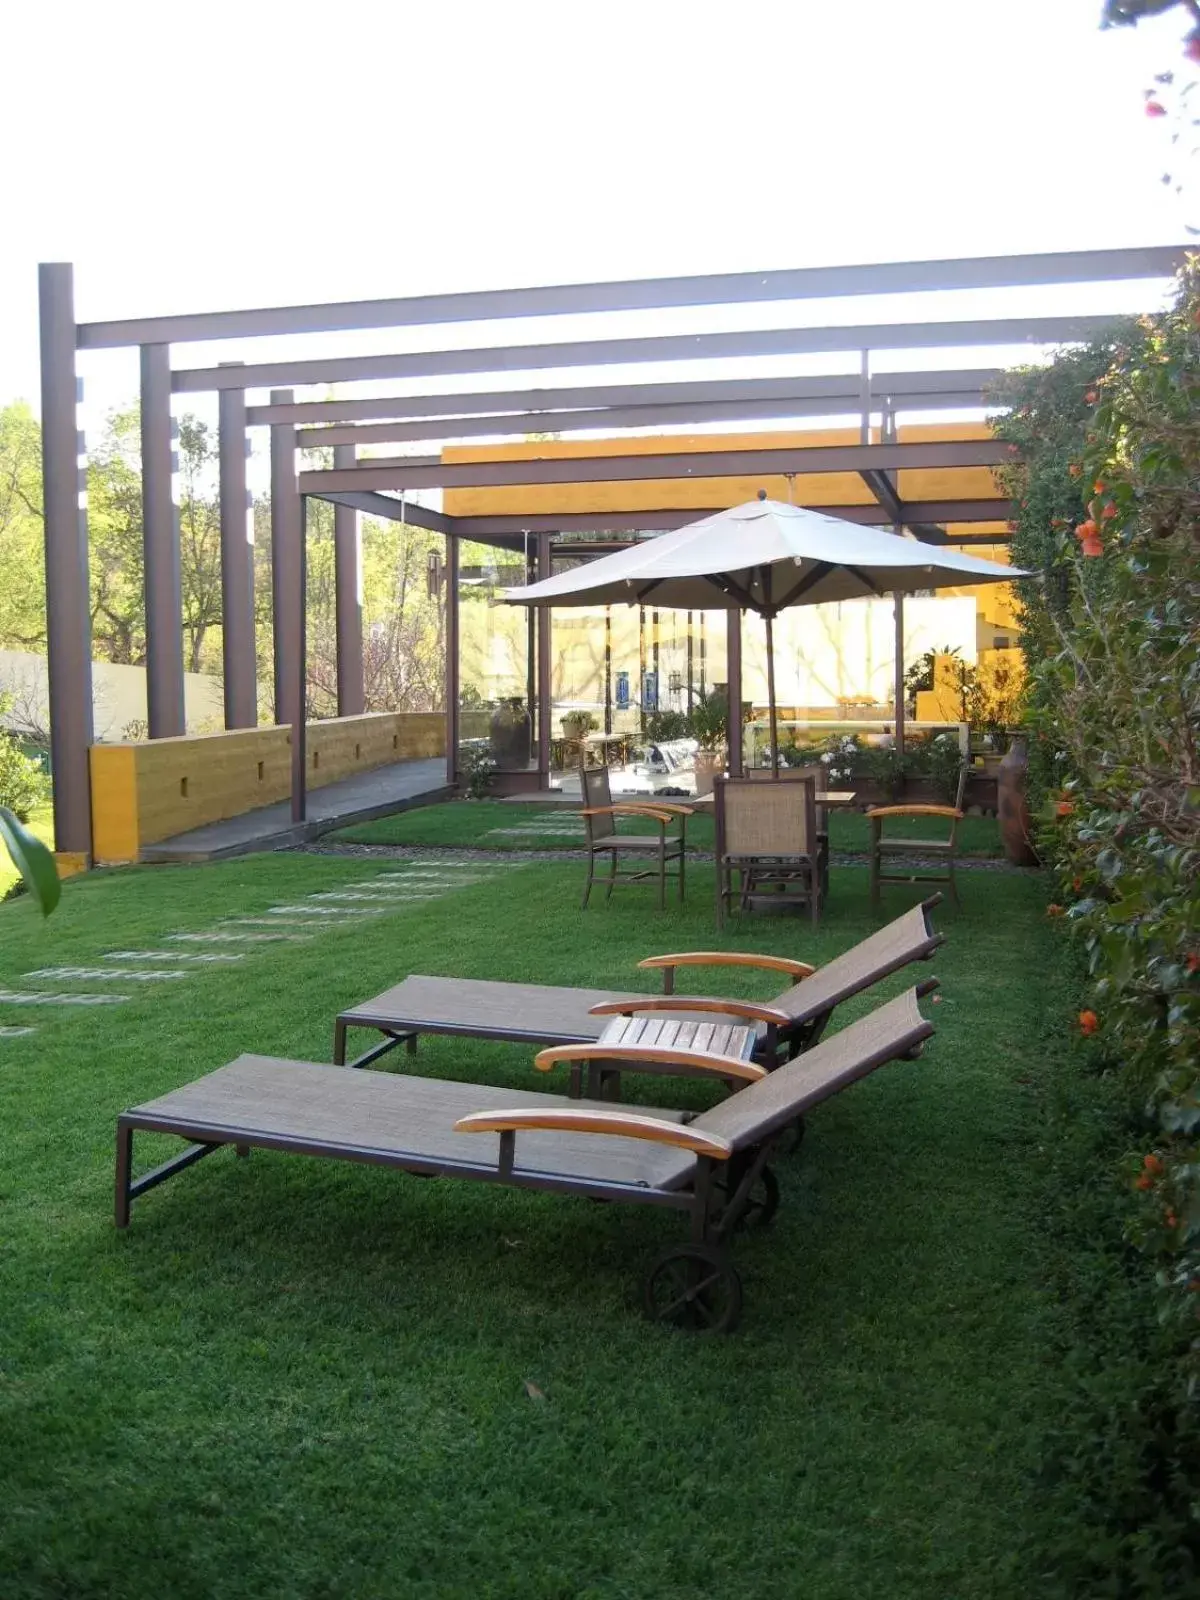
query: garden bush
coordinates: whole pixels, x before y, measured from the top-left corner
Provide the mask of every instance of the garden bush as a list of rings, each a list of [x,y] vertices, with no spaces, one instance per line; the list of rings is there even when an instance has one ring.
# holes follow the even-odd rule
[[[0,805],[9,809],[24,823],[33,811],[49,802],[49,783],[39,763],[24,754],[15,738],[0,728]],[[7,709],[4,698],[0,696],[0,714]]]
[[[1109,1152],[1101,1180],[1119,1204],[1130,1261],[1121,1264],[1156,1310],[1152,1373],[1107,1396],[1109,1447],[1093,1454],[1094,1465],[1136,1458],[1159,1492],[1136,1506],[1116,1472],[1108,1485],[1108,1586],[1090,1592],[1137,1595],[1194,1593],[1200,1562],[1200,1450],[1195,1413],[1200,1390],[1200,267],[1187,266],[1170,312],[1113,327],[1110,338],[1061,356],[1048,368],[1011,375],[996,396],[1012,408],[996,429],[1014,448],[1004,475],[1016,509],[1012,558],[1038,575],[1021,586],[1023,644],[1029,669],[1028,715],[1033,738],[1031,776],[1041,852],[1057,885],[1049,912],[1075,933],[1082,961],[1074,1026],[1121,1088],[1128,1111],[1119,1150]]]

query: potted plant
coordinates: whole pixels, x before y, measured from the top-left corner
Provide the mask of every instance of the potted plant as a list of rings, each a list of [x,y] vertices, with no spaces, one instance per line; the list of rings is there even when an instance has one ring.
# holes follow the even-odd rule
[[[691,734],[698,746],[695,758],[695,793],[701,795],[711,793],[715,775],[724,770],[727,757],[729,733],[728,701],[724,694],[714,690],[700,695],[693,705],[689,720]]]

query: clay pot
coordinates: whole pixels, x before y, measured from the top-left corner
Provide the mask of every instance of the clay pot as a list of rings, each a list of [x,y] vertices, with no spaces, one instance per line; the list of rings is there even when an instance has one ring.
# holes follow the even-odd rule
[[[723,772],[725,768],[725,753],[698,749],[694,758],[695,792],[697,796],[712,794],[715,776]]]
[[[1014,736],[999,766],[997,778],[998,816],[1001,838],[1008,859],[1016,865],[1036,866],[1041,863],[1033,847],[1031,820],[1026,797],[1028,761],[1027,744],[1024,736]]]

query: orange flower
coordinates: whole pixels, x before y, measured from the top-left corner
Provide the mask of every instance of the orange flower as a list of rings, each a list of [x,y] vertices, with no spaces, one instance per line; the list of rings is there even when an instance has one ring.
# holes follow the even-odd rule
[[[1057,803],[1056,810],[1057,817],[1066,817],[1072,814],[1075,808],[1073,803],[1068,800],[1061,800]]]
[[[1193,951],[1187,955],[1185,963],[1186,969],[1189,974],[1193,974],[1200,969],[1200,954]]]
[[[1082,468],[1078,463],[1071,463],[1068,468],[1069,477],[1078,478],[1081,474]]]
[[[1114,517],[1118,514],[1118,510],[1115,504],[1110,502],[1103,509],[1101,514],[1102,520],[1108,520]]]
[[[1097,535],[1098,531],[1097,525],[1093,520],[1089,519],[1075,526],[1075,536],[1081,540],[1093,538]]]
[[[1079,1015],[1079,1024],[1081,1032],[1084,1036],[1090,1036],[1096,1032],[1099,1026],[1099,1020],[1095,1012],[1091,1010],[1084,1010]]]
[[[1145,1171],[1153,1175],[1158,1175],[1162,1173],[1164,1169],[1163,1163],[1160,1157],[1154,1153],[1149,1153],[1144,1157],[1143,1166]]]
[[[1083,885],[1081,877],[1075,877],[1072,881],[1072,887],[1074,892],[1077,893],[1081,892]]]
[[[1136,1179],[1135,1187],[1142,1191],[1149,1191],[1153,1186],[1152,1180],[1147,1175],[1143,1174]]]
[[[1176,1214],[1172,1211],[1166,1211],[1164,1219],[1167,1227],[1173,1229],[1177,1227],[1178,1221]]]
[[[1094,484],[1094,493],[1101,494],[1105,492],[1106,485],[1103,480],[1096,480]]]
[[[1094,390],[1089,390],[1085,395],[1085,403],[1092,405],[1096,404],[1098,396]]]
[[[1050,917],[1060,917],[1064,915],[1063,906],[1051,903],[1047,908],[1047,915]]]
[[[1082,553],[1085,557],[1100,557],[1103,553],[1103,545],[1098,537],[1084,538],[1081,545]]]

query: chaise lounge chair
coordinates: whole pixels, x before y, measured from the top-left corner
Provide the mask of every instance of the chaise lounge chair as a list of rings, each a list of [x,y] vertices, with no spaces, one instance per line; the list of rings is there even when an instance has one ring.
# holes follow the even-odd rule
[[[741,1312],[741,1283],[725,1249],[739,1222],[769,1222],[779,1194],[767,1163],[781,1134],[810,1108],[887,1062],[916,1056],[934,1028],[921,1016],[917,1000],[938,986],[935,979],[906,992],[772,1073],[730,1058],[696,1056],[697,1067],[723,1077],[734,1071],[749,1080],[745,1089],[691,1120],[676,1112],[650,1112],[471,1084],[248,1056],[117,1118],[116,1225],[128,1225],[131,1201],[226,1144],[243,1153],[260,1148],[382,1165],[430,1176],[455,1177],[684,1210],[690,1219],[690,1242],[672,1245],[652,1264],[643,1281],[644,1309],[656,1321],[729,1331]],[[140,1128],[193,1140],[184,1152],[137,1179],[131,1177],[133,1133]],[[559,1046],[540,1057],[538,1065],[551,1069],[563,1055]]]
[[[358,1057],[353,1066],[366,1067],[402,1043],[413,1053],[421,1034],[440,1034],[534,1044],[596,1042],[618,1014],[637,1018],[627,1036],[629,1044],[724,1046],[684,1031],[706,1022],[754,1022],[760,1030],[753,1057],[769,1067],[812,1047],[819,1039],[837,1005],[914,961],[931,959],[944,937],[933,928],[932,913],[942,896],[935,895],[820,967],[772,955],[703,951],[648,957],[638,967],[663,970],[664,993],[660,996],[568,987],[414,975],[374,998],[341,1012],[335,1022],[333,1060],[345,1064],[347,1030],[360,1027],[382,1033],[384,1040]],[[685,966],[758,967],[783,972],[795,981],[767,1003],[674,993],[676,972]],[[620,1086],[612,1069],[590,1073],[589,1093],[598,1094]],[[573,1071],[570,1093],[577,1096],[585,1092],[582,1074]]]

